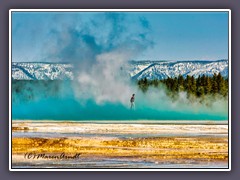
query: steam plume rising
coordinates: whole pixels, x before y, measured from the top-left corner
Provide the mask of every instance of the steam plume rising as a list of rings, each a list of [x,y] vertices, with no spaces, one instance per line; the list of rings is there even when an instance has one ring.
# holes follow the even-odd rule
[[[150,36],[150,27],[148,21],[141,17],[135,16],[127,16],[117,13],[98,13],[90,18],[87,22],[80,21],[76,23],[64,25],[60,25],[61,31],[56,29],[53,31],[56,35],[55,40],[50,43],[50,51],[46,51],[49,58],[74,63],[75,69],[74,73],[77,78],[78,83],[74,84],[76,95],[79,99],[84,100],[93,98],[98,105],[107,101],[112,102],[119,102],[123,104],[127,104],[129,96],[137,90],[130,86],[128,77],[121,76],[124,74],[121,69],[127,62],[135,56],[142,53],[145,49],[152,46],[153,42]],[[61,42],[59,47],[58,42]]]

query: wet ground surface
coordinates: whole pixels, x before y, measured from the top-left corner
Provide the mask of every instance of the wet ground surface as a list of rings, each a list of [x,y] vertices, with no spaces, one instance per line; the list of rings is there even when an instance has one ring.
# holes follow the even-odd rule
[[[78,123],[34,122],[23,122],[19,121],[12,124],[12,168],[82,168],[86,169],[99,168],[113,169],[118,168],[159,168],[170,169],[175,168],[179,169],[184,168],[228,168],[228,125],[224,124],[161,124],[125,124]],[[25,153],[32,153],[58,156],[62,152],[69,154],[80,153],[79,158],[75,159],[30,158],[26,158]]]

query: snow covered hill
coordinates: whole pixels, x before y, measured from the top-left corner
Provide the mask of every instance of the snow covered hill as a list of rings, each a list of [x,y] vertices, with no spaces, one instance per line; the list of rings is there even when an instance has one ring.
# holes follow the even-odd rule
[[[224,77],[228,77],[228,61],[226,60],[220,60],[216,61],[171,61],[173,62],[165,61],[144,61],[140,62],[132,61],[130,67],[129,72],[131,77],[135,79],[142,79],[146,77],[148,79],[164,79],[168,77],[178,77],[181,73],[185,78],[187,75],[196,77],[204,75],[208,76],[212,76],[216,72],[218,75],[219,71]]]
[[[228,60],[219,60],[217,61],[156,61],[131,61],[123,66],[123,70],[124,70],[127,76],[128,73],[130,77],[134,79],[141,79],[146,77],[148,79],[164,79],[168,77],[176,77],[181,74],[185,77],[188,75],[197,77],[203,75],[211,76],[215,73],[221,73],[224,77],[228,77]],[[21,80],[51,80],[62,79],[60,80],[71,79],[71,81],[74,77],[73,72],[73,65],[65,63],[32,63],[22,62],[16,63],[15,61],[12,65],[12,79]]]
[[[16,63],[12,63],[12,79],[21,80],[55,80],[57,79],[62,80],[69,79],[73,79],[73,73],[72,71],[73,67],[71,64],[59,63],[32,63],[22,62],[18,63],[14,62]]]

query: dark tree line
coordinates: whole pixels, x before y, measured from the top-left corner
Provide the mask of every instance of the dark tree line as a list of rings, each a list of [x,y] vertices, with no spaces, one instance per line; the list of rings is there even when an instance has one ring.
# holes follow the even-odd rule
[[[185,79],[181,74],[177,77],[173,78],[168,77],[167,79],[159,80],[147,80],[146,78],[142,79],[137,82],[139,88],[144,92],[146,92],[150,86],[159,87],[164,85],[167,89],[169,94],[173,95],[178,93],[179,92],[187,92],[187,95],[190,96],[201,97],[205,95],[220,95],[224,97],[227,97],[228,93],[228,78],[224,78],[220,73],[218,74],[215,73],[212,77],[203,75],[204,76],[198,76],[196,79],[194,76],[190,76],[188,75]]]
[[[19,101],[20,102],[28,101],[32,101],[40,99],[49,98],[49,97],[53,98],[57,97],[61,97],[61,92],[66,92],[68,87],[70,87],[71,83],[70,81],[54,80],[12,80],[12,90],[11,88],[12,94],[12,98],[13,102]]]

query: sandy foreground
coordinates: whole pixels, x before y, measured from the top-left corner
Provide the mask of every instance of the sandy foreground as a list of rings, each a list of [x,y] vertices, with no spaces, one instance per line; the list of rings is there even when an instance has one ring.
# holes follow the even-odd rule
[[[190,124],[186,122],[143,122],[114,122],[80,122],[32,121],[12,121],[12,168],[228,168],[228,126],[226,122],[216,124],[213,122],[196,122]]]

